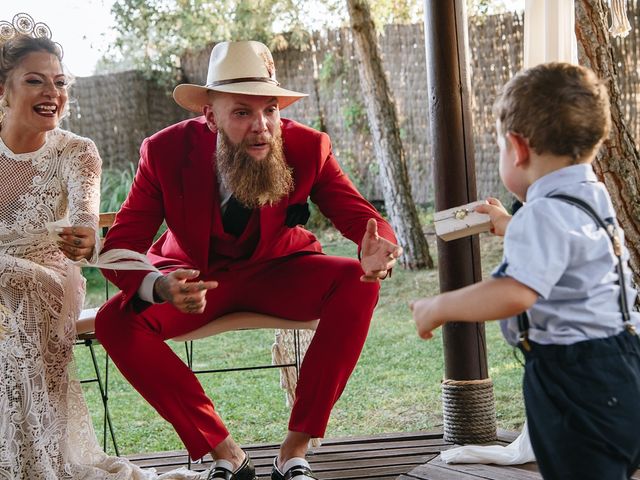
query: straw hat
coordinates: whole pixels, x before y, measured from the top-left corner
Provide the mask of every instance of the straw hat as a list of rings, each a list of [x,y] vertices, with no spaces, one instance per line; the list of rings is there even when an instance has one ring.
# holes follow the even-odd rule
[[[209,102],[208,94],[209,90],[240,94],[278,97],[280,110],[286,107],[308,94],[292,91],[281,88],[276,80],[274,63],[270,50],[263,44],[257,41],[219,42],[212,50],[209,63],[206,85],[180,84],[174,89],[173,96],[175,100],[181,107],[196,113],[202,113],[203,106]]]

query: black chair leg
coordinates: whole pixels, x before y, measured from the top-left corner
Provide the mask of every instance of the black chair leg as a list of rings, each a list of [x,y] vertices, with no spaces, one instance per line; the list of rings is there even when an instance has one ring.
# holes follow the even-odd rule
[[[108,407],[108,381],[109,359],[105,352],[105,382],[103,383],[100,373],[98,364],[92,340],[87,340],[86,343],[90,350],[93,365],[96,376],[96,380],[98,384],[103,405],[104,410],[103,429],[103,447],[106,453],[107,445],[107,428],[110,435],[112,444],[116,455],[120,455],[110,414]]]

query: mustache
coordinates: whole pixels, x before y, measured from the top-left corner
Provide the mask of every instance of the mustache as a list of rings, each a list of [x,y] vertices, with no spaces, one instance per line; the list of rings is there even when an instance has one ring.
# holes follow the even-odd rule
[[[243,139],[239,146],[242,148],[247,146],[259,144],[268,144],[271,146],[273,146],[275,142],[275,138],[269,134],[261,134],[259,135],[253,136]]]

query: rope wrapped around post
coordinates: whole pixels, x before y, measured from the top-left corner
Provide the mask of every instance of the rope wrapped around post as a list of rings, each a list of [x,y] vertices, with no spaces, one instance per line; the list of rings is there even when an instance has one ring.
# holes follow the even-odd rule
[[[444,440],[450,442],[458,444],[474,444],[491,442],[497,440],[495,402],[493,391],[493,383],[491,378],[477,380],[443,380],[442,385],[443,416],[444,424]]]

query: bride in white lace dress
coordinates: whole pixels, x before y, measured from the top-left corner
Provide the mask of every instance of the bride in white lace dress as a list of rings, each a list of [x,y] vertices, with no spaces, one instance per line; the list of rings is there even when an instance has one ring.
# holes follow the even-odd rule
[[[98,249],[96,243],[101,159],[92,141],[56,128],[67,102],[67,79],[63,71],[58,47],[48,39],[17,34],[0,43],[0,413],[0,479],[50,480],[65,479],[140,479],[159,478],[152,472],[145,472],[123,459],[108,456],[99,448],[80,386],[72,371],[75,324],[84,298],[84,281],[74,260],[96,260]],[[196,474],[183,471],[160,478],[194,478]]]

